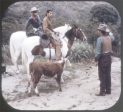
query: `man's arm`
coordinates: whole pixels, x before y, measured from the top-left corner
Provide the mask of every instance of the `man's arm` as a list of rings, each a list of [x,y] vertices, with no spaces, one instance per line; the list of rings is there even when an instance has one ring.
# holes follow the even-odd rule
[[[25,29],[26,30],[27,30],[30,24],[30,18],[29,18],[26,24]]]
[[[38,14],[37,17],[40,25],[42,25],[41,19],[40,18]]]
[[[97,39],[96,47],[95,60],[96,61],[98,61],[99,57],[100,59],[101,53],[102,41],[100,37]]]
[[[114,39],[115,40],[114,36],[112,32],[109,32],[109,35],[113,43]]]

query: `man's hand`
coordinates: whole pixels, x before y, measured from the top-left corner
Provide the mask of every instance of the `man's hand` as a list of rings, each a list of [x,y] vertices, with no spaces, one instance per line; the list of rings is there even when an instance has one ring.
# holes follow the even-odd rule
[[[99,65],[98,64],[98,60],[96,56],[94,60],[95,60],[95,66]]]
[[[60,33],[55,31],[53,31],[55,35],[59,36]]]
[[[51,43],[50,42],[49,46],[51,49],[53,47]]]

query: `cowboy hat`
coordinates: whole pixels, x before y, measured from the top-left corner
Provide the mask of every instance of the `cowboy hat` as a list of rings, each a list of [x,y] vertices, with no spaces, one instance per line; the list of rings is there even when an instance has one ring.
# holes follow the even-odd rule
[[[39,10],[35,7],[32,7],[30,11],[31,12],[37,11]]]
[[[107,25],[105,24],[100,24],[98,28],[97,29],[101,31],[107,32],[111,32],[110,31]]]

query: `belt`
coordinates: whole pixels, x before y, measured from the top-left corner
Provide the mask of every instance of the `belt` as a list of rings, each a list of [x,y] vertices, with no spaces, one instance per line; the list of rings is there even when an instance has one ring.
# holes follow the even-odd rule
[[[108,53],[104,53],[101,55],[112,55],[112,53],[110,52],[106,52]]]

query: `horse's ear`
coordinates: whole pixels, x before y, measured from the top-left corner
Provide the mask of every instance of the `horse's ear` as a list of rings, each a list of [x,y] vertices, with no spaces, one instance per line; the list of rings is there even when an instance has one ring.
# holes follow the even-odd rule
[[[68,24],[69,27],[72,25]]]
[[[68,27],[72,27],[71,26],[69,23],[65,25]]]
[[[79,27],[75,24],[73,24],[74,29],[75,28],[77,28]]]
[[[65,23],[65,26],[69,26],[69,24]]]

